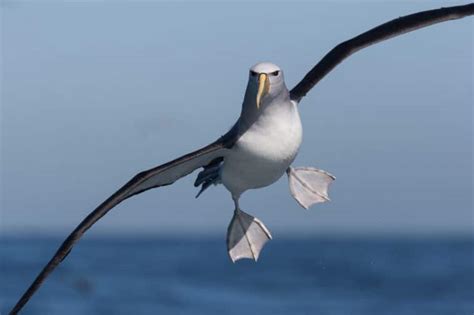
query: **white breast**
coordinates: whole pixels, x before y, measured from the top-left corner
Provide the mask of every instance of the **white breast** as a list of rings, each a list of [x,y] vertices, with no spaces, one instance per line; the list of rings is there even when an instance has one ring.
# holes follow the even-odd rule
[[[302,128],[300,119],[296,105],[290,101],[288,104],[268,107],[251,126],[240,138],[225,158],[223,166],[221,170],[221,180],[225,187],[235,196],[239,196],[245,190],[267,186],[273,183],[283,175],[288,167],[293,161],[299,149],[302,139]]]

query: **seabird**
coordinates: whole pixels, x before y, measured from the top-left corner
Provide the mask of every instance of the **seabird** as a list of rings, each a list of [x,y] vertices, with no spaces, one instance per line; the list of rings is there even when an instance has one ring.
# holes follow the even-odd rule
[[[267,186],[273,183],[286,173],[288,177],[291,194],[302,207],[307,208],[316,203],[328,201],[328,186],[336,178],[327,172],[311,167],[292,167],[291,164],[296,156],[302,140],[302,128],[297,106],[303,97],[325,76],[343,60],[357,51],[378,42],[424,27],[445,21],[457,19],[474,14],[474,3],[469,4],[420,12],[389,21],[338,45],[323,57],[292,90],[288,90],[285,84],[283,72],[278,66],[267,62],[259,63],[250,68],[248,83],[242,106],[241,115],[231,129],[217,140],[198,150],[156,167],[139,173],[101,204],[82,221],[66,239],[11,311],[10,314],[17,314],[27,302],[45,279],[70,252],[73,246],[88,229],[116,205],[129,198],[151,189],[171,184],[199,168],[203,168],[196,179],[195,186],[201,186],[200,194],[211,185],[221,183],[230,192],[235,205],[234,214],[229,226],[227,236],[228,253],[233,262],[244,257],[257,260],[262,247],[271,237],[270,232],[260,220],[244,212],[239,206],[239,198],[246,190]]]

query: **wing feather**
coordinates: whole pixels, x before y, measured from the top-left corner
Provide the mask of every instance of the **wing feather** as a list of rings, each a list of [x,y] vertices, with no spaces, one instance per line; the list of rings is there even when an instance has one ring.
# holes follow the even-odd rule
[[[178,179],[185,176],[198,168],[206,165],[216,158],[225,155],[226,151],[234,144],[237,138],[236,126],[233,127],[228,133],[209,145],[164,164],[148,170],[139,173],[101,204],[84,219],[65,240],[51,259],[46,265],[10,312],[10,314],[17,314],[33,295],[47,277],[65,258],[69,253],[74,245],[90,227],[117,205],[126,199],[150,189],[171,184]]]
[[[395,19],[380,25],[349,40],[341,43],[334,48],[321,59],[290,92],[290,98],[294,101],[299,102],[316,84],[345,59],[354,53],[364,48],[374,44],[391,38],[406,33],[438,23],[450,20],[459,19],[474,14],[474,3],[425,11],[420,12]]]

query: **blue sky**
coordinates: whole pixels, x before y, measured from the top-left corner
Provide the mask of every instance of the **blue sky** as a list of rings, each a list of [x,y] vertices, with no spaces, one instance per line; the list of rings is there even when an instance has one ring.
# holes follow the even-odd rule
[[[250,66],[259,61],[269,60],[281,66],[290,89],[329,50],[338,43],[392,18],[422,10],[446,6],[446,2],[394,2],[379,4],[373,2],[257,3],[226,3],[106,2],[2,2],[1,205],[1,230],[7,233],[62,233],[70,230],[95,207],[139,171],[155,166],[213,141],[227,130],[238,116]],[[268,188],[246,192],[241,201],[242,209],[259,217],[276,235],[324,233],[405,233],[410,234],[473,233],[472,182],[473,20],[467,19],[436,25],[368,48],[349,58],[321,82],[300,104],[304,130],[304,142],[294,166],[316,166],[337,175],[330,194],[333,201],[303,211],[290,196],[286,178]],[[95,226],[92,233],[224,233],[232,215],[233,203],[223,187],[211,188],[196,201],[192,175],[173,185],[146,193],[121,204]]]

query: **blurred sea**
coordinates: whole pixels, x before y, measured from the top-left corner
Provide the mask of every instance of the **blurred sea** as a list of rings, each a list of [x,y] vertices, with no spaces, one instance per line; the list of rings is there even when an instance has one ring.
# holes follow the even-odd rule
[[[273,239],[263,251],[258,264],[247,260],[232,264],[227,256],[224,237],[188,237],[190,238],[156,237],[102,238],[86,237],[80,241],[66,260],[47,280],[27,306],[23,314],[209,314],[382,314],[474,314],[474,238],[416,238],[362,237],[350,238],[321,236],[308,238]],[[1,240],[1,313],[5,314],[55,251],[62,240],[58,238],[3,238]]]

